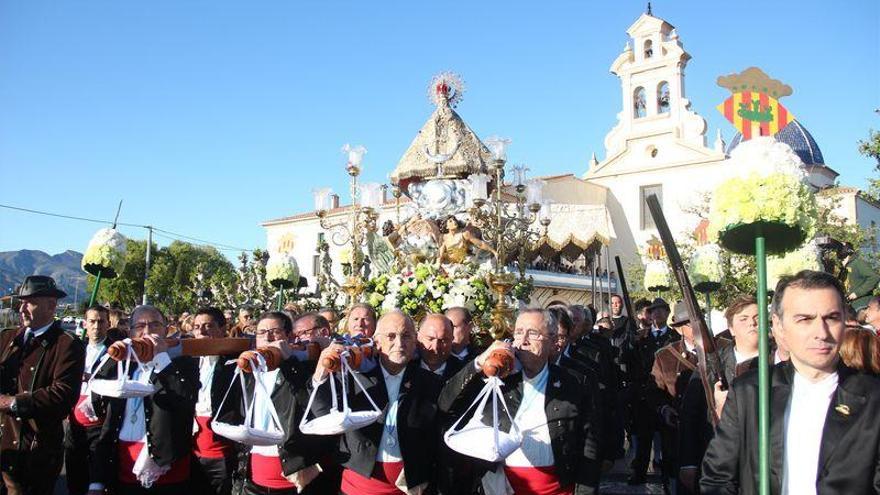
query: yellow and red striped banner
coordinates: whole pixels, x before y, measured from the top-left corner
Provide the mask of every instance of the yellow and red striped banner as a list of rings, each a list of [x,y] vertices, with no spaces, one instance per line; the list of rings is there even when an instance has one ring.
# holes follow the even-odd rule
[[[744,91],[740,93],[735,93],[721,104],[716,107],[720,113],[736,127],[742,134],[744,141],[757,136],[772,136],[795,119],[779,101],[765,93]]]

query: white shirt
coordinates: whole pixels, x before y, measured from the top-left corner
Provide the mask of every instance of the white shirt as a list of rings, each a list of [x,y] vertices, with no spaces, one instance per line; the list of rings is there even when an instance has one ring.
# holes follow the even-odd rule
[[[423,360],[421,362],[421,368],[430,371],[435,374],[439,376],[443,376],[443,374],[446,368],[447,363],[445,362],[439,366],[436,370],[431,370],[427,363]]]
[[[254,428],[264,430],[269,430],[272,426],[272,420],[268,405],[272,403],[272,396],[280,368],[275,370],[266,372],[263,374],[266,391],[255,382],[253,387],[255,387],[253,417]],[[251,453],[255,453],[264,456],[275,457],[279,456],[278,445],[270,445],[268,446],[255,446],[251,447]]]
[[[746,355],[740,352],[734,348],[734,352],[736,363],[736,364],[740,364],[753,358],[757,356],[757,354],[751,355]]]
[[[90,341],[86,348],[86,356],[84,369],[87,374],[91,375],[91,374],[96,363],[103,355],[107,347],[105,343],[106,339],[95,346]],[[88,380],[82,382],[80,395],[87,395],[89,391],[88,386]]]
[[[505,465],[513,467],[535,467],[552,466],[554,461],[548,424],[545,408],[545,393],[549,376],[549,366],[545,365],[542,371],[530,379],[523,372],[523,392],[522,401],[514,417],[514,423],[519,427],[524,441],[520,447],[505,459]]]
[[[785,417],[785,430],[782,487],[782,495],[815,495],[819,456],[822,436],[828,408],[838,384],[838,376],[836,372],[818,382],[812,383],[795,371],[791,395]]]
[[[381,371],[384,378],[388,399],[388,404],[385,411],[383,430],[376,456],[376,460],[380,462],[398,462],[403,461],[398,438],[397,417],[399,392],[404,372],[402,369],[398,374],[393,375],[388,372],[380,365]]]
[[[208,417],[212,416],[211,398],[211,393],[213,376],[216,364],[220,356],[201,356],[199,364],[199,378],[201,386],[199,392],[194,415],[202,417]]]
[[[146,442],[146,430],[143,398],[128,398],[126,404],[122,426],[119,433],[119,440],[131,442]],[[160,372],[171,363],[171,359],[166,352],[162,352],[154,356],[153,360],[144,364],[143,372],[148,374]],[[132,375],[132,380],[137,380],[141,377],[142,371],[139,366]]]

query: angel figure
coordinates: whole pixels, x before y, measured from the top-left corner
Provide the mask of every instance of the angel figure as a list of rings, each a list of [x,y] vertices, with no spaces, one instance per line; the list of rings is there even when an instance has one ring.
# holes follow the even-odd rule
[[[444,220],[442,230],[443,234],[437,258],[438,264],[460,264],[465,262],[469,254],[469,248],[471,245],[480,250],[489,252],[497,257],[497,253],[489,244],[473,235],[470,231],[464,229],[464,223],[455,217],[450,215]]]

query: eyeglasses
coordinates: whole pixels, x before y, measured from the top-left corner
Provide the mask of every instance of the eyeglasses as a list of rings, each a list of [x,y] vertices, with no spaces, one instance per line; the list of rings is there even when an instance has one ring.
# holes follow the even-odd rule
[[[530,340],[539,341],[546,340],[548,337],[544,335],[539,331],[535,329],[524,330],[520,329],[516,329],[513,333],[514,339],[518,339],[522,340],[525,336]]]
[[[286,333],[285,329],[281,328],[272,328],[270,329],[261,329],[263,330],[258,329],[255,331],[255,335],[265,335],[269,333],[271,333],[275,335],[282,335],[286,334]]]
[[[141,331],[146,328],[153,329],[157,329],[166,327],[165,323],[157,321],[153,321],[149,322],[140,322],[135,324],[130,327],[136,330]]]

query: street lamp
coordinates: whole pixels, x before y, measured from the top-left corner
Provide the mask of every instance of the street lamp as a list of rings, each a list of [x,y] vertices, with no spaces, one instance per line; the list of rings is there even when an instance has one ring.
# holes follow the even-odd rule
[[[350,268],[342,287],[348,297],[348,304],[354,303],[364,291],[364,257],[362,249],[367,233],[377,231],[378,210],[382,204],[383,197],[381,184],[375,183],[359,184],[358,179],[363,169],[363,158],[367,151],[365,147],[346,144],[341,148],[346,157],[345,171],[350,175],[349,191],[352,205],[351,210],[335,223],[328,218],[329,200],[333,192],[328,187],[314,191],[314,201],[320,226],[331,233],[330,239],[337,246],[349,246],[351,251]]]

